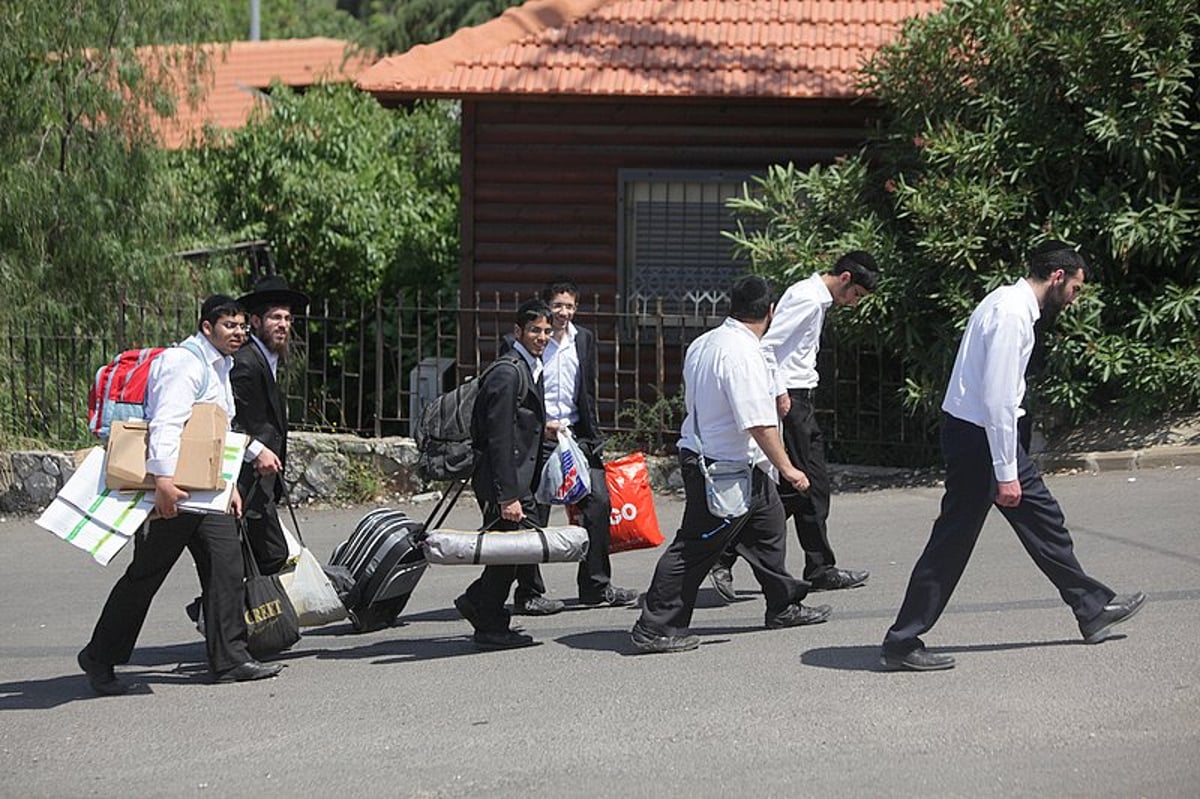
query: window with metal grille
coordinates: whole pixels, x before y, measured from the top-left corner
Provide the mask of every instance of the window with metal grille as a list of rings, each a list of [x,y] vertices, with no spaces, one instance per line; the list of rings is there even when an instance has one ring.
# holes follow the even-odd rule
[[[722,172],[620,170],[620,289],[626,309],[649,314],[660,306],[665,313],[707,315],[723,314],[731,282],[747,270],[748,263],[735,255],[732,242],[721,233],[738,229],[725,201],[740,193],[750,174]]]

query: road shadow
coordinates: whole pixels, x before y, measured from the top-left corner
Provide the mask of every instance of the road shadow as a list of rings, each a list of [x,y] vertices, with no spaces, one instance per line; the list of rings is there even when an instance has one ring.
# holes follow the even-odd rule
[[[376,665],[387,665],[487,654],[476,648],[469,634],[416,639],[404,638],[390,638],[359,646],[342,649],[312,649],[295,654],[299,656],[314,656],[320,660],[360,660],[369,661]],[[542,642],[535,641],[534,647]]]
[[[607,651],[622,655],[639,655],[646,654],[634,646],[631,640],[629,628],[598,630],[563,635],[552,640],[571,648],[590,651]],[[692,628],[691,633],[701,636],[701,647],[729,643],[732,639],[728,637],[721,637],[753,632],[763,632],[764,628],[760,626],[746,627]]]
[[[887,669],[880,664],[880,645],[864,646],[819,647],[801,653],[801,663],[808,666],[845,671],[872,671],[891,674],[895,670]],[[1006,651],[1037,648],[1085,645],[1081,639],[1063,639],[1048,641],[1014,642],[929,648],[930,652],[941,654],[953,654]],[[1107,640],[1117,640],[1126,636],[1118,635]]]
[[[152,647],[136,652],[130,665],[116,667],[117,676],[130,687],[127,696],[152,695],[155,686],[189,684],[202,685],[211,683],[211,676],[205,661],[205,651],[202,644],[198,647],[191,645]],[[89,686],[86,675],[79,671],[72,658],[68,672],[59,676],[43,679],[0,683],[0,710],[41,710],[55,708],[75,701],[100,700],[110,698],[96,695]],[[198,653],[200,659],[196,661],[191,657]]]

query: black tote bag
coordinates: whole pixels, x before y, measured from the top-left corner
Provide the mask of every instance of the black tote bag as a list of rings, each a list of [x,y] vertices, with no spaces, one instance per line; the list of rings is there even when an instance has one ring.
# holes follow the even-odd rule
[[[244,524],[239,519],[239,528],[245,566],[244,616],[247,627],[247,648],[253,657],[260,659],[277,654],[293,646],[300,638],[300,629],[297,614],[277,575],[262,576],[250,549]]]

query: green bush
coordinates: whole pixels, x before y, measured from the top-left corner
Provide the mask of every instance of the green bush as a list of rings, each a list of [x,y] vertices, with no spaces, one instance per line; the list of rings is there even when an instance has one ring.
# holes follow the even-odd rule
[[[865,70],[864,85],[884,102],[888,117],[877,140],[861,153],[831,165],[800,171],[789,165],[774,168],[731,204],[744,223],[734,239],[758,270],[788,282],[829,265],[843,250],[861,247],[877,253],[883,272],[881,288],[858,313],[839,321],[839,336],[873,328],[905,362],[908,380],[901,396],[908,409],[931,416],[939,404],[961,330],[970,311],[986,292],[1024,274],[1023,255],[1038,241],[1056,237],[1078,244],[1095,273],[1082,298],[1047,336],[1049,356],[1033,397],[1066,422],[1100,411],[1142,415],[1200,404],[1200,161],[1200,105],[1197,101],[1199,13],[1194,2],[1179,0],[949,0],[942,12],[907,24],[899,41],[881,50]]]

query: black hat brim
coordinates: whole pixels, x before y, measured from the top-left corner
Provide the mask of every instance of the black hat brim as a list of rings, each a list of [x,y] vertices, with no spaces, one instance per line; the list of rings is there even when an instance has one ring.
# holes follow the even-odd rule
[[[310,302],[309,297],[304,293],[289,289],[275,289],[250,293],[239,298],[238,303],[252,313],[268,307],[286,306],[294,310],[307,308]]]

